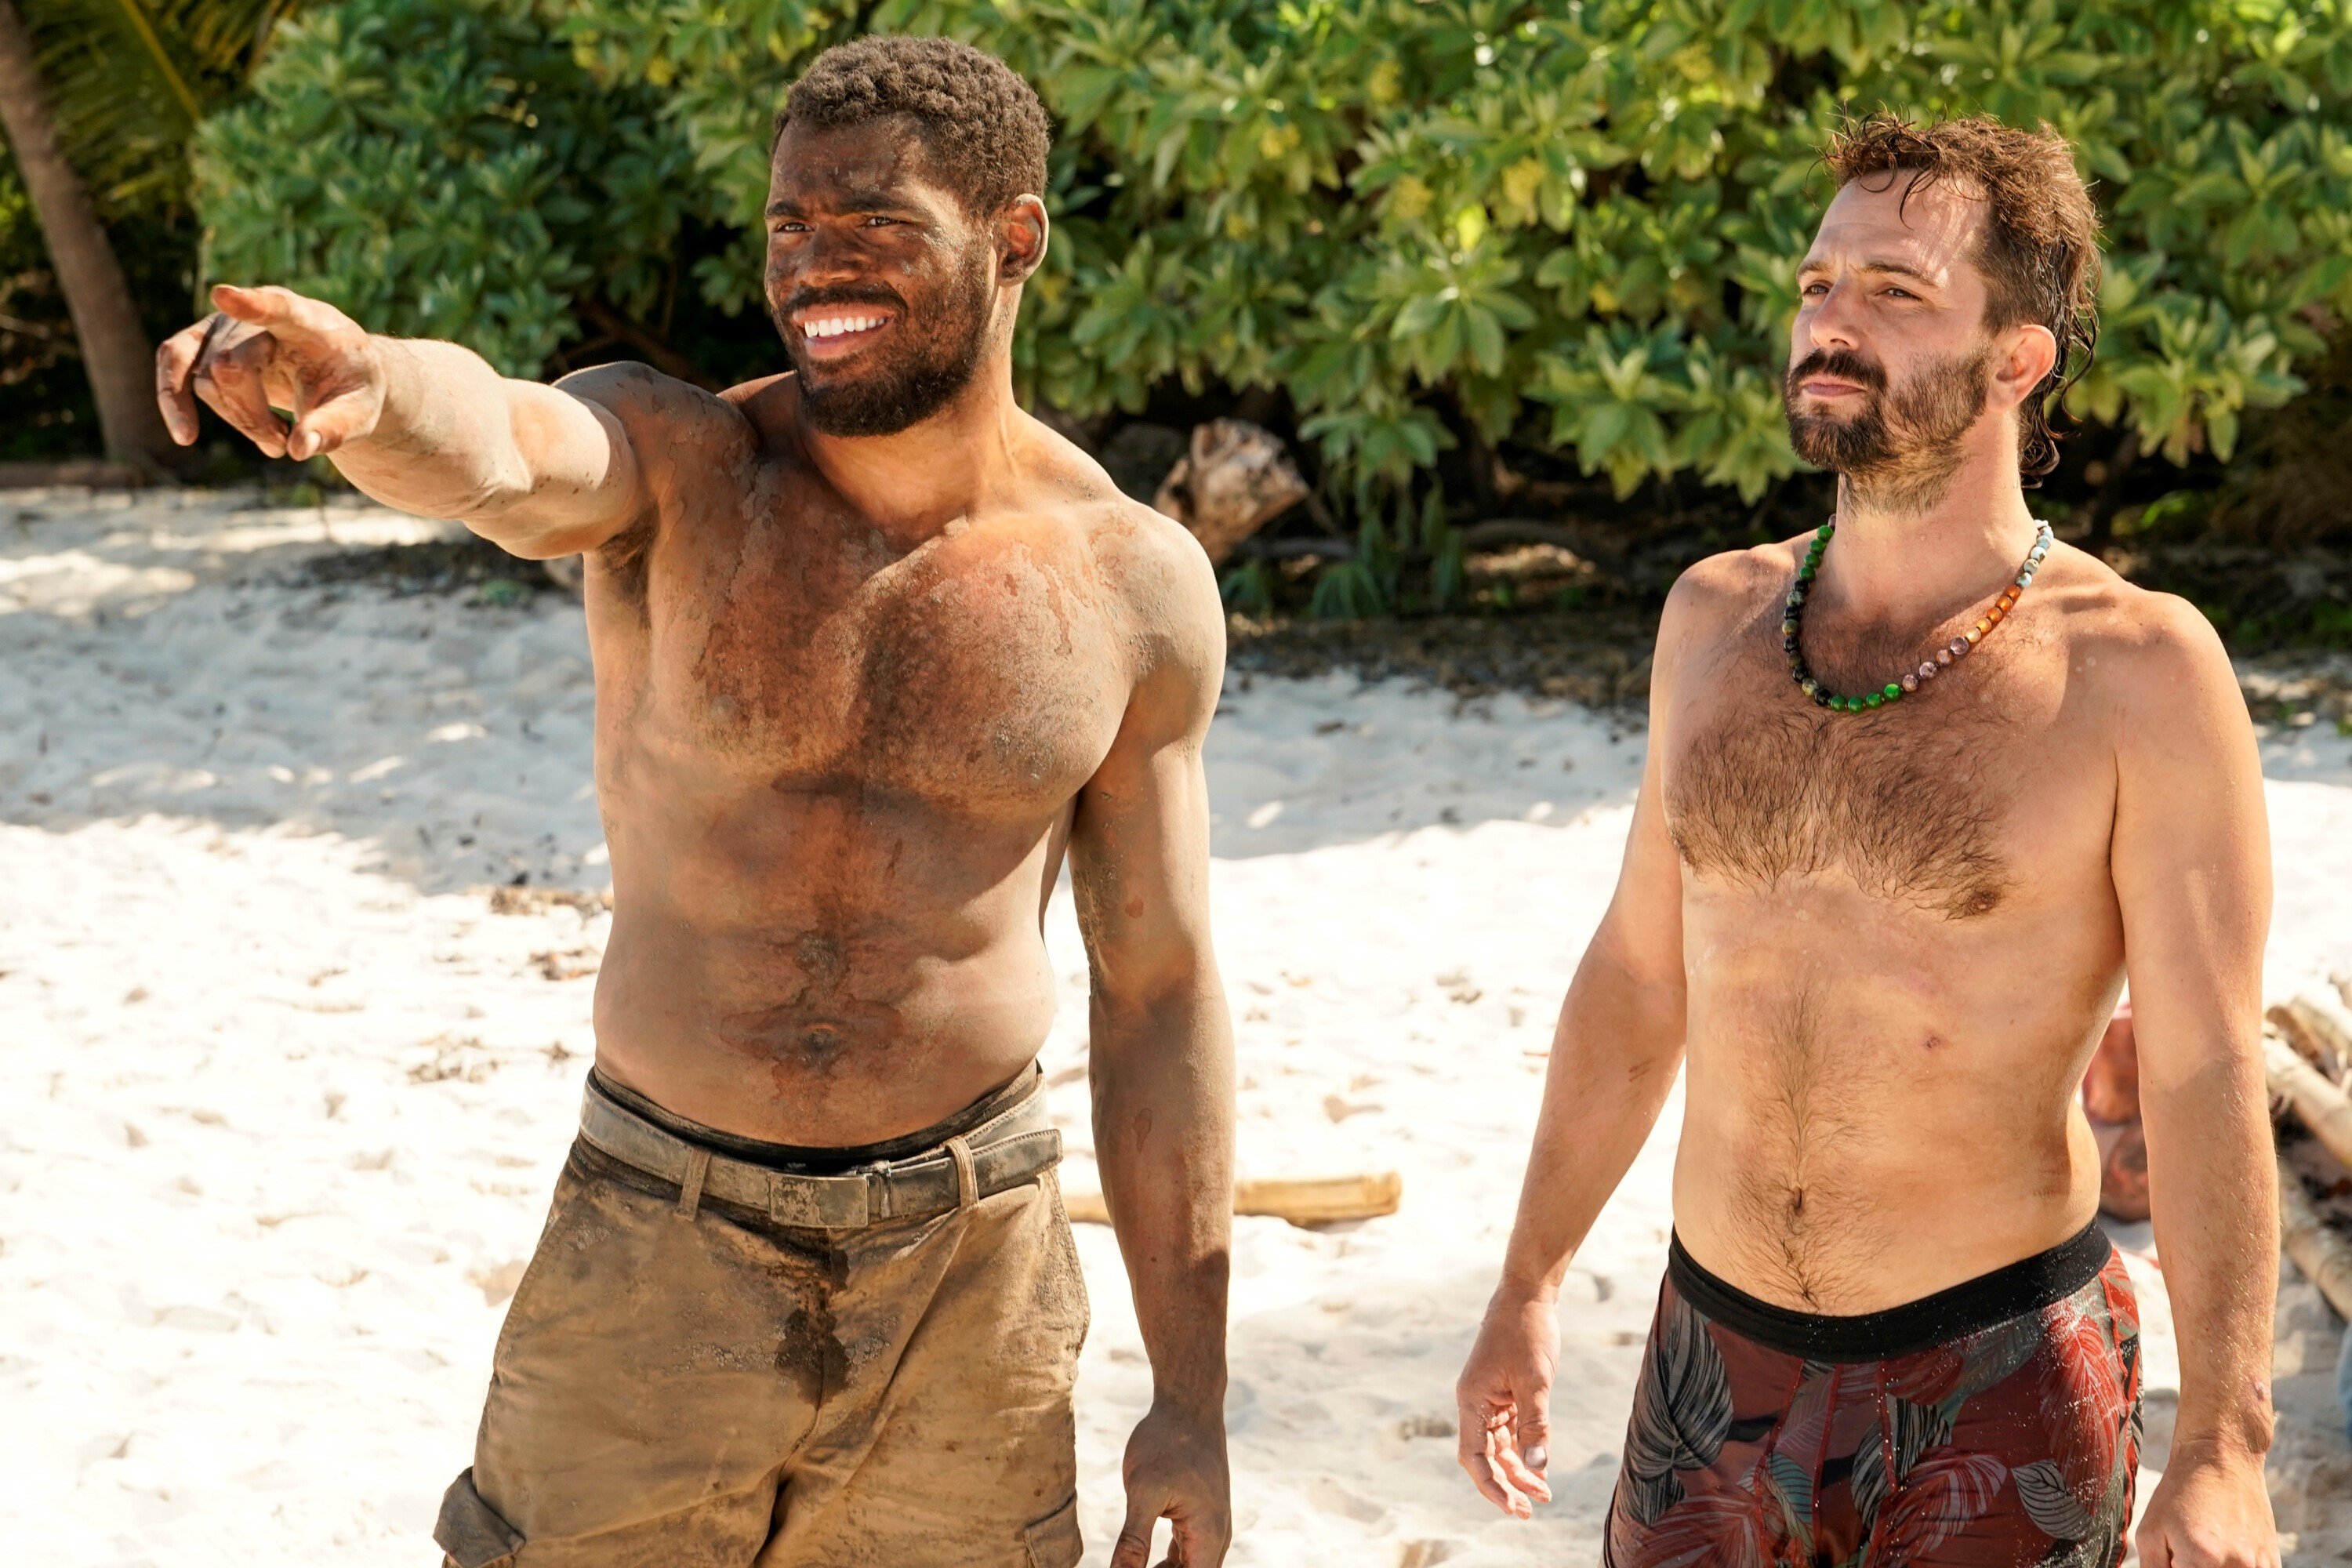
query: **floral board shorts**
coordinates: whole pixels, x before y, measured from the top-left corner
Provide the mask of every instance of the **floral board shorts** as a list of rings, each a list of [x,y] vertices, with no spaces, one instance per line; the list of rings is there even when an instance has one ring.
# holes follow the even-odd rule
[[[2095,1224],[2059,1247],[1921,1300],[1864,1317],[1821,1317],[1790,1311],[1745,1294],[1698,1267],[1675,1238],[1644,1359],[1605,1540],[1607,1568],[2115,1568],[2126,1551],[2140,1438],[2138,1310],[2121,1259]]]

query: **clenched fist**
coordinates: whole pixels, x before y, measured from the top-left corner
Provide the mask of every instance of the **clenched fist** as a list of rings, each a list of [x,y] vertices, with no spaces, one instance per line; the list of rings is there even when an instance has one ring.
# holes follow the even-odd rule
[[[212,290],[216,314],[169,338],[157,352],[157,394],[164,421],[175,443],[192,446],[199,431],[194,399],[200,398],[269,456],[305,459],[372,434],[383,409],[384,378],[376,341],[336,308],[279,287],[241,288],[223,285]],[[276,411],[291,411],[290,426]]]

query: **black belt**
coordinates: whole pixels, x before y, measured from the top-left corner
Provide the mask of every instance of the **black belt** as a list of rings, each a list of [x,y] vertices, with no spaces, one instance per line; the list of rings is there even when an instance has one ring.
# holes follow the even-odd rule
[[[765,1213],[778,1225],[848,1230],[887,1219],[929,1217],[1031,1182],[1060,1161],[1062,1134],[1049,1123],[1043,1088],[973,1130],[906,1160],[883,1162],[835,1175],[798,1174],[732,1158],[671,1133],[601,1093],[592,1080],[584,1096],[581,1131],[583,1140],[616,1160],[679,1186],[679,1208],[690,1215],[705,1196]]]

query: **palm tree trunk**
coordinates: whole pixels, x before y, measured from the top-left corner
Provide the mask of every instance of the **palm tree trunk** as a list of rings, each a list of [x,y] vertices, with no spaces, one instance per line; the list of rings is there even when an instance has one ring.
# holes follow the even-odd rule
[[[59,149],[47,99],[37,68],[32,37],[12,0],[0,0],[0,117],[52,259],[72,319],[97,406],[107,458],[144,467],[170,465],[179,455],[164,430],[153,391],[153,346],[143,331],[125,275],[100,222],[87,188]]]

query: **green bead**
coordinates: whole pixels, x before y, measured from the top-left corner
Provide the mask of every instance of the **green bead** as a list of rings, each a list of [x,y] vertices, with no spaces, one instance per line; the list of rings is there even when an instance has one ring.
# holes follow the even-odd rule
[[[1895,682],[1889,682],[1883,688],[1883,696],[1889,700],[1899,700],[1904,694],[1901,686]]]
[[[1885,700],[1880,693],[1872,693],[1864,700],[1867,707],[1874,710],[1883,705]]]
[[[1848,710],[1850,700],[1843,696],[1832,696],[1829,705],[1832,710],[1841,712]]]

